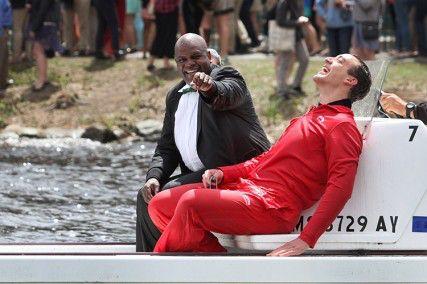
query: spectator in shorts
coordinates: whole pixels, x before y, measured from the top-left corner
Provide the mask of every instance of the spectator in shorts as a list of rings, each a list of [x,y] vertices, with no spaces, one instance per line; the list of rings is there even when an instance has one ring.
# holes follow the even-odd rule
[[[139,0],[126,0],[126,7],[125,30],[125,42],[126,42],[128,46],[126,50],[128,52],[133,52],[137,51],[137,47],[136,49],[137,44],[135,24],[135,18],[140,16],[141,10],[141,1]]]
[[[318,27],[315,26],[315,20],[316,12],[313,7],[315,2],[314,0],[305,0],[304,3],[304,16],[308,18],[310,22],[303,26],[304,38],[305,38],[310,55],[315,55],[321,52],[320,38],[317,32]]]
[[[353,23],[351,11],[345,0],[316,0],[317,9],[318,15],[326,21],[327,33],[327,38],[330,52],[330,56],[336,56],[340,54],[350,53],[349,52],[351,45],[352,32],[353,28]]]
[[[355,55],[359,56],[363,60],[373,60],[375,57],[375,52],[379,50],[379,19],[385,6],[383,1],[375,0],[366,0],[364,1],[355,1],[353,9],[354,26],[353,37],[353,46]]]
[[[220,54],[224,61],[227,61],[227,57],[229,53],[230,34],[231,34],[230,28],[231,24],[232,15],[234,11],[234,7],[235,5],[234,0],[215,0],[213,1],[208,1],[212,4],[204,6],[205,12],[201,27],[202,31],[201,33],[207,42],[209,43],[209,36],[212,19],[213,16],[216,22],[218,35],[219,39],[219,44]]]
[[[29,23],[29,36],[32,41],[33,39],[33,56],[36,62],[37,68],[37,78],[32,87],[33,91],[40,91],[49,85],[47,74],[48,63],[47,58],[54,57],[55,52],[62,52],[62,48],[58,35],[59,12],[60,10],[59,6],[55,0],[32,0],[31,3]]]
[[[155,14],[156,34],[151,51],[151,55],[148,63],[147,70],[151,71],[155,70],[154,62],[155,58],[163,58],[163,66],[165,69],[169,69],[173,68],[169,60],[174,58],[174,47],[176,40],[178,29],[178,11],[180,0],[156,0],[154,8]]]
[[[12,26],[12,10],[10,4],[8,0],[0,0],[0,98],[4,97],[5,90],[7,86],[8,66],[8,49],[7,45],[8,37],[8,31]]]
[[[309,56],[307,47],[302,32],[302,27],[309,22],[308,18],[303,16],[303,2],[298,0],[278,0],[276,20],[279,26],[290,27],[295,28],[295,46],[294,51],[276,51],[276,74],[278,95],[284,99],[289,99],[293,96],[305,95],[301,86],[309,61]],[[294,55],[296,56],[299,66],[295,76],[293,84],[289,86],[288,82],[292,68]]]

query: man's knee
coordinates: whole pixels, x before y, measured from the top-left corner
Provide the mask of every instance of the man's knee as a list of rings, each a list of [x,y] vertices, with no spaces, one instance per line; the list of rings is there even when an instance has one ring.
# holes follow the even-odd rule
[[[183,194],[179,200],[177,205],[176,212],[179,213],[184,213],[190,211],[196,211],[200,204],[199,203],[201,202],[197,202],[197,196],[201,196],[199,195],[204,193],[201,192],[205,190],[203,189],[191,189]]]

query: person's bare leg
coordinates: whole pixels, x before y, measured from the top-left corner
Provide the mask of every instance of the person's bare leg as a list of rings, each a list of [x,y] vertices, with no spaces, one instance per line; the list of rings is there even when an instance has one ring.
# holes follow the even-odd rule
[[[172,67],[172,65],[171,65],[168,57],[163,57],[163,65],[165,69],[171,69]]]
[[[34,87],[37,89],[41,88],[47,81],[47,69],[48,65],[46,56],[45,55],[43,46],[38,42],[34,42],[33,49],[33,55],[36,62],[37,68],[37,79],[35,83],[34,82]]]
[[[184,19],[182,12],[182,11],[179,12],[178,21],[178,31],[180,35],[182,35],[186,33],[187,31],[186,32],[186,27]]]
[[[363,60],[374,60],[375,58],[375,52],[367,49],[365,49],[364,52],[365,59]]]
[[[154,65],[155,57],[152,55],[150,55],[149,59],[148,57],[147,67],[149,71],[155,70],[154,69]]]
[[[310,54],[314,54],[320,51],[321,47],[320,48],[320,44],[317,39],[317,33],[313,26],[312,27],[311,23],[307,23],[307,24],[303,26],[303,28],[305,31],[304,35],[307,44],[309,48]]]
[[[208,12],[205,12],[202,19],[199,30],[200,34],[205,40],[208,46],[209,46],[210,42],[210,32],[212,24],[212,20],[213,16],[212,13]]]
[[[216,17],[217,27],[219,37],[220,49],[220,53],[221,57],[225,59],[227,57],[229,50],[229,44],[230,26],[231,14],[229,13],[227,14],[219,15]]]
[[[147,21],[145,22],[144,23],[144,44],[143,51],[144,57],[146,57],[148,52],[150,51],[154,40],[156,30],[155,29],[155,25],[154,21]],[[154,63],[154,58],[153,61]]]
[[[250,15],[251,20],[253,24],[254,30],[257,36],[259,36],[260,32],[260,24],[258,20],[257,14],[256,10],[255,12],[251,12]]]
[[[128,45],[128,47],[132,49],[136,47],[135,29],[134,24],[135,15],[133,14],[128,14],[126,15],[125,30],[125,41]]]

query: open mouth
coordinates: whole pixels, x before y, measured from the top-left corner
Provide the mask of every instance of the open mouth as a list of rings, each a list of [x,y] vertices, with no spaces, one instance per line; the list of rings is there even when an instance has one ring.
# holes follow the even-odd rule
[[[193,75],[199,71],[200,70],[193,69],[192,70],[188,70],[184,71],[185,74],[191,76],[195,76]]]
[[[330,69],[325,66],[327,65],[324,65],[320,71],[319,73],[325,75],[329,73],[330,71]]]

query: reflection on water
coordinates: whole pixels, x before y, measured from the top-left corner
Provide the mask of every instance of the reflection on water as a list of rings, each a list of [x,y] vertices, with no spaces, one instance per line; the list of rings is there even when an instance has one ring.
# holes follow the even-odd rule
[[[134,242],[136,194],[138,189],[144,183],[146,170],[155,145],[148,143],[111,144],[105,145],[84,139],[9,139],[0,141],[0,243],[25,242]]]

